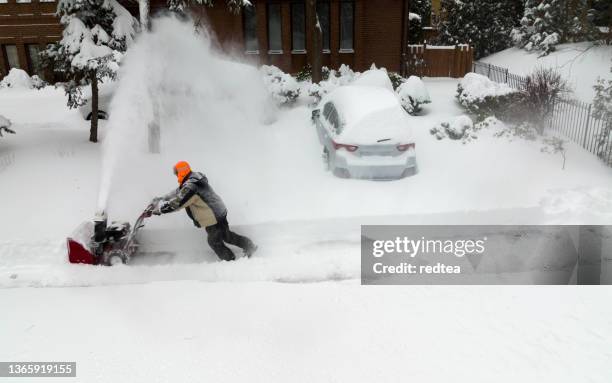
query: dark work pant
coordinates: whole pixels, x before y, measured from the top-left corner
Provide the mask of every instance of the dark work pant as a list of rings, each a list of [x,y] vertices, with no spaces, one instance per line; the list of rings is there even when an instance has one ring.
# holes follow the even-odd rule
[[[231,249],[230,249],[224,244],[226,243],[237,246],[245,250],[253,248],[254,246],[253,242],[248,238],[231,231],[226,217],[222,217],[215,225],[205,227],[208,234],[208,242],[210,246],[215,252],[220,259],[228,261],[235,260],[235,256]]]

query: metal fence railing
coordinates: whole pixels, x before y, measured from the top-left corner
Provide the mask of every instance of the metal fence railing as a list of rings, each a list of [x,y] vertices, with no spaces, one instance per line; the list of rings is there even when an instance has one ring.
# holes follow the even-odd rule
[[[612,121],[598,119],[593,116],[593,108],[592,104],[570,99],[557,99],[554,103],[546,128],[557,132],[580,145],[585,149],[601,158],[608,166],[612,166]],[[523,89],[527,81],[527,77],[509,73],[507,68],[479,62],[474,62],[473,67],[473,72],[486,76],[493,81],[507,84],[516,89]]]

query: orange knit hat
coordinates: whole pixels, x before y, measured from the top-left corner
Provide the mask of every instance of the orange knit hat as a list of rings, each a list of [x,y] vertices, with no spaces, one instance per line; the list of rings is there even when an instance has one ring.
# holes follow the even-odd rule
[[[189,164],[185,161],[178,161],[174,166],[174,173],[177,177],[179,184],[182,184],[185,178],[191,173],[191,169]]]

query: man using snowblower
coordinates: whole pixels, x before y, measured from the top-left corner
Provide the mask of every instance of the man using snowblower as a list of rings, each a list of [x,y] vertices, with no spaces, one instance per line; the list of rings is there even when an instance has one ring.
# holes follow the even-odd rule
[[[151,213],[157,215],[174,212],[184,207],[196,227],[204,227],[208,234],[208,243],[220,259],[228,261],[235,260],[235,254],[224,244],[226,243],[240,247],[246,256],[250,257],[257,248],[249,238],[236,234],[230,230],[227,219],[227,210],[222,200],[213,190],[204,174],[192,171],[189,164],[183,160],[174,165],[174,173],[178,178],[179,187],[165,196],[154,199],[158,206]]]

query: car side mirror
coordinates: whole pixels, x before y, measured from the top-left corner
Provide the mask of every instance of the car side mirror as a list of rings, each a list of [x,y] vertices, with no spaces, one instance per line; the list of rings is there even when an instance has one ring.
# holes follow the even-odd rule
[[[316,118],[319,118],[320,116],[320,109],[315,109],[312,111],[311,118],[312,122],[314,123]]]

